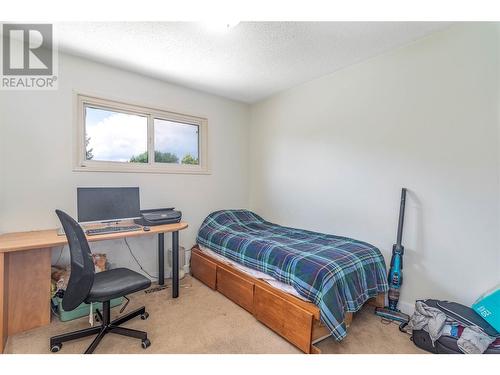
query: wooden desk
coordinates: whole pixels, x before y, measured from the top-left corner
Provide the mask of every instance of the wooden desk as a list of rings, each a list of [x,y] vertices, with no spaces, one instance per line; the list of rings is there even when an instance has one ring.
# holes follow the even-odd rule
[[[49,230],[0,234],[0,353],[3,353],[8,335],[12,335],[24,331],[45,325],[50,323],[51,271],[51,248],[59,246],[63,246],[67,244],[66,236],[57,236],[57,229]],[[159,285],[164,285],[164,234],[172,232],[172,297],[177,299],[179,291],[179,267],[178,263],[179,237],[179,231],[188,227],[187,223],[181,223],[152,226],[150,231],[136,231],[87,236],[89,242],[108,240],[157,234],[158,240]]]

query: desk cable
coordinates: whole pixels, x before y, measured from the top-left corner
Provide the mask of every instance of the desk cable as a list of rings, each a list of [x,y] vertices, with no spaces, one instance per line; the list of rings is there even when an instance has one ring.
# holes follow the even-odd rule
[[[153,276],[144,269],[141,264],[136,257],[133,252],[128,242],[126,237],[123,238],[123,239],[131,255],[137,264],[143,272],[151,278],[155,279],[159,279],[158,278],[157,276]]]
[[[60,252],[60,253],[57,260],[54,265],[54,266],[58,266],[60,261],[61,260],[64,248],[64,246],[62,246]]]

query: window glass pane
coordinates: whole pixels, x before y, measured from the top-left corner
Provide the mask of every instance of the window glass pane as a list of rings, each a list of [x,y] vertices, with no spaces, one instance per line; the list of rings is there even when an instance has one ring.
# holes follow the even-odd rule
[[[102,109],[85,106],[85,138],[86,160],[146,163],[148,162],[147,143],[147,117]]]
[[[155,151],[155,162],[162,163],[190,164],[199,165],[199,126],[160,119],[154,119]]]

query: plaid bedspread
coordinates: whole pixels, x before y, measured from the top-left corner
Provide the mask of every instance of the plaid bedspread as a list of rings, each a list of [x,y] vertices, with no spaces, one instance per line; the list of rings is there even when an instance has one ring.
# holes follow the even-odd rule
[[[197,238],[198,243],[232,260],[270,275],[280,281],[293,286],[301,295],[319,307],[322,321],[330,330],[334,338],[340,341],[346,336],[346,327],[344,323],[345,312],[355,312],[370,298],[388,290],[385,261],[379,250],[367,243],[348,238],[281,226],[266,221],[252,212],[245,210],[224,210],[211,213],[202,223]]]

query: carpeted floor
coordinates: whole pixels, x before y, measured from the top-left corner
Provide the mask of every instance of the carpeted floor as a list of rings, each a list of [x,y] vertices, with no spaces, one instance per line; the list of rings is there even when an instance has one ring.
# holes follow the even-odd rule
[[[165,290],[148,294],[140,292],[131,296],[131,301],[127,311],[144,304],[151,317],[146,321],[136,318],[123,326],[147,331],[152,344],[146,351],[142,349],[138,340],[111,334],[105,336],[95,353],[288,353],[297,354],[302,352],[257,321],[253,316],[217,292],[213,291],[195,279],[187,276],[181,282],[180,298],[172,300],[170,288]],[[396,324],[385,325],[373,313],[373,308],[366,307],[355,316],[347,337],[340,344],[329,338],[318,344],[324,354],[343,353],[423,353],[412,344],[408,335],[400,333]],[[50,325],[9,337],[4,353],[49,353],[49,337],[55,335],[88,327],[88,318],[82,318],[74,321],[63,323],[54,318]],[[60,353],[82,353],[90,343],[92,337],[71,342],[65,343]],[[112,318],[118,314],[118,309],[114,308]]]

